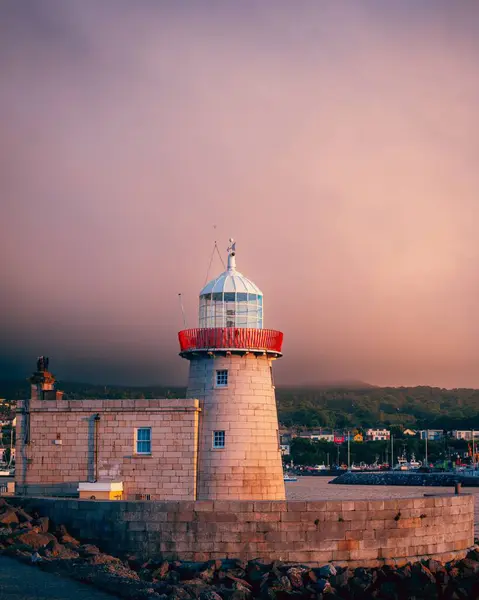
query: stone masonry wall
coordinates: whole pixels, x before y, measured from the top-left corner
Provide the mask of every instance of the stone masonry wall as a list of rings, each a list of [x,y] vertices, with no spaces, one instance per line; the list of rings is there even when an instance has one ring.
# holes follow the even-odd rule
[[[285,496],[281,455],[279,446],[278,423],[274,386],[272,380],[272,360],[266,356],[230,354],[211,357],[203,355],[191,357],[187,396],[200,399],[201,413],[199,448],[198,499],[265,500],[284,500]],[[213,434],[214,430],[224,430],[226,443],[223,449],[213,449]],[[223,388],[216,387],[216,370],[228,370],[228,386]]]
[[[194,500],[196,496],[196,480],[199,404],[197,400],[190,399],[88,400],[46,400],[34,399],[19,403],[17,412],[16,479],[17,494],[77,495],[78,482],[95,481],[95,415],[99,414],[98,431],[98,481],[123,481],[125,497],[134,499],[138,494],[151,494],[151,499],[172,500]],[[135,454],[135,431],[136,427],[152,427],[152,455]],[[29,417],[30,444],[23,443]]]
[[[14,499],[29,511],[34,510],[50,517],[57,524],[63,523],[77,536],[99,545],[101,549],[115,553],[133,553],[143,557],[158,555],[163,558],[200,561],[228,557],[275,559],[318,566],[330,561],[353,566],[402,565],[409,561],[430,557],[443,561],[463,557],[473,544],[473,523],[474,497],[467,494],[375,501],[270,502],[258,501],[134,502],[91,501],[36,498]]]

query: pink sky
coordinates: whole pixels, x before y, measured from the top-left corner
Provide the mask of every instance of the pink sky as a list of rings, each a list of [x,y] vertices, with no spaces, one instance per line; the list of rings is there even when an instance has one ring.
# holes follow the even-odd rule
[[[28,375],[38,354],[50,355],[52,368],[62,379],[138,383],[184,383],[187,363],[178,357],[176,332],[183,327],[176,294],[182,291],[190,327],[196,325],[197,295],[204,282],[214,238],[224,250],[231,235],[237,239],[238,267],[265,292],[265,326],[285,331],[284,358],[275,365],[278,383],[296,384],[348,379],[393,385],[479,386],[478,312],[479,130],[479,2],[391,0],[214,2],[91,0],[4,1],[0,5],[0,142],[1,242],[7,259],[0,263],[4,341],[0,357],[1,376]],[[216,260],[211,275],[222,269]]]

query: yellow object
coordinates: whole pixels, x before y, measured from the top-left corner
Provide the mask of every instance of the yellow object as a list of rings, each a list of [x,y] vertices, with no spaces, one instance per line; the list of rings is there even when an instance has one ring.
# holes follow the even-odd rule
[[[80,482],[78,489],[80,499],[99,500],[122,500],[123,496],[123,486],[122,482]]]

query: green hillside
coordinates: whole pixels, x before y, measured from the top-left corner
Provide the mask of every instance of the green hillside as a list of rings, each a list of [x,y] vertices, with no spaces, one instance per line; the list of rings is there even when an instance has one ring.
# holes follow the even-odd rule
[[[386,426],[394,425],[415,428],[423,427],[445,429],[479,428],[479,390],[469,389],[456,389],[450,390],[427,386],[394,388],[370,386],[366,384],[344,385],[308,387],[277,387],[276,391],[280,423],[288,427],[311,428],[321,427],[336,428]],[[151,386],[141,387],[110,385],[98,385],[70,382],[59,382],[57,387],[65,392],[65,397],[71,399],[94,398],[125,398],[182,397],[185,393],[185,387]],[[0,398],[15,399],[26,397],[30,393],[27,381],[15,380],[11,381],[0,381]]]

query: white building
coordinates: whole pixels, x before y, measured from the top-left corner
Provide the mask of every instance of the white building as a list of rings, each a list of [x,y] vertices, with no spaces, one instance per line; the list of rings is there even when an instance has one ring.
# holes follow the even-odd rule
[[[307,433],[302,433],[299,437],[307,439],[314,441],[318,441],[320,440],[329,442],[333,443],[335,438],[334,433],[330,432],[315,431]]]
[[[444,431],[442,430],[433,429],[430,429],[426,430],[422,430],[418,431],[418,436],[419,434],[420,439],[425,440],[427,436],[428,441],[435,441],[440,440],[444,438]]]
[[[453,430],[451,433],[451,437],[458,440],[464,440],[471,441],[474,436],[474,440],[479,438],[479,430]]]
[[[366,430],[366,439],[369,441],[378,441],[389,440],[390,438],[390,431],[386,429],[372,429],[372,428]]]

